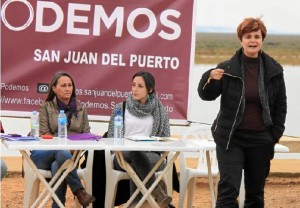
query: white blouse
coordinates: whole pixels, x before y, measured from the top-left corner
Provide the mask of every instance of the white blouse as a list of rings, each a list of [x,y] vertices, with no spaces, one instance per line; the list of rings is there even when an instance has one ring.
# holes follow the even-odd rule
[[[133,135],[138,136],[150,136],[152,131],[153,125],[153,116],[151,115],[144,117],[137,117],[133,115],[129,112],[127,108],[125,110],[124,126],[125,128],[124,137],[133,136]]]

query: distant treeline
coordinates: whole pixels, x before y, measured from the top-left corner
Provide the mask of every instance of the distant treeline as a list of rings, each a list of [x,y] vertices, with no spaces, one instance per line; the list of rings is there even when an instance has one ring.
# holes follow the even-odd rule
[[[195,61],[195,63],[200,64],[215,64],[228,59],[235,53],[235,51],[241,47],[239,40],[236,34],[214,33],[197,33],[196,36]],[[267,53],[277,60],[280,64],[285,65],[300,65],[300,35],[272,35],[268,34],[263,43],[262,49]]]

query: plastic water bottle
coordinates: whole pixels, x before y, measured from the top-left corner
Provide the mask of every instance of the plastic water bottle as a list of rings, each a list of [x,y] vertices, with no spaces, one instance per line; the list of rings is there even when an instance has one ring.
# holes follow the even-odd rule
[[[33,137],[39,137],[39,115],[37,111],[33,111],[31,117],[31,129],[30,136]]]
[[[60,110],[60,112],[58,116],[58,137],[59,143],[61,143],[66,144],[67,138],[67,118],[64,112],[64,110]]]
[[[121,114],[121,112],[122,111],[118,110],[116,111],[116,115],[114,119],[114,143],[117,144],[123,144],[123,133],[122,135],[123,129],[123,118]]]

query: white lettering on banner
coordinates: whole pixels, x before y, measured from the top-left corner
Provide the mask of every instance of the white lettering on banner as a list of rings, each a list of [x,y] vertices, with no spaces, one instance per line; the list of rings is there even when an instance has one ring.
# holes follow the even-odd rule
[[[52,32],[60,28],[61,24],[62,26],[64,16],[61,7],[58,5],[52,2],[45,1],[41,2],[42,1],[37,1],[36,21],[36,31],[39,32]],[[54,11],[56,15],[56,19],[54,23],[52,25],[48,25],[46,27],[43,23],[44,17],[43,19],[44,14],[44,10],[47,8],[50,9],[50,8]]]
[[[42,51],[41,49],[35,49],[34,54],[34,58],[32,58],[36,61],[49,62],[59,62],[60,60],[60,51],[58,50],[59,51],[51,50],[46,50]]]
[[[175,10],[168,9],[163,12],[162,13],[161,18],[160,16],[161,22],[162,24],[171,29],[175,31],[174,32],[173,34],[171,33],[169,34],[163,30],[158,35],[164,39],[169,40],[175,40],[180,37],[181,31],[181,29],[179,25],[173,22],[168,19],[169,16],[173,16],[177,18],[179,18],[181,14],[181,13]]]
[[[23,104],[28,105],[42,105],[44,102],[44,100],[40,99],[33,99],[24,97],[23,100]]]
[[[98,53],[86,52],[74,51],[70,51],[69,50],[68,55],[64,60],[65,63],[82,64],[97,64],[97,61]]]
[[[131,54],[130,57],[130,67],[138,66],[139,67],[158,68],[162,69],[166,69],[170,68],[174,70],[178,69],[180,61],[179,60],[177,57],[165,57],[159,56],[145,55],[141,55]]]
[[[154,33],[157,26],[157,23],[155,15],[150,9],[144,8],[140,8],[135,10],[129,15],[127,23],[128,32],[134,37],[141,39],[147,38],[151,36]],[[134,24],[135,19],[140,15],[144,15],[148,18],[149,22],[149,26],[148,29],[142,32],[138,32],[135,27]]]
[[[89,108],[104,109],[109,109],[108,103],[97,103],[88,101],[86,102],[81,102],[81,103],[85,108]]]
[[[122,58],[122,54],[114,54],[102,53],[102,65],[106,65],[119,66],[125,66],[127,65],[123,62]]]
[[[124,7],[116,7],[109,17],[102,5],[95,5],[93,18],[89,19],[87,15],[77,15],[80,11],[87,12],[91,12],[91,5],[87,4],[68,3],[67,11],[67,15],[66,15],[59,4],[49,1],[37,1],[36,10],[36,15],[35,30],[38,32],[50,33],[60,29],[66,16],[67,26],[66,31],[67,34],[82,35],[88,35],[101,36],[100,26],[102,21],[108,30],[115,22],[115,37],[122,37],[124,29],[123,28],[124,22],[126,23],[129,34],[135,38],[142,39],[148,38],[154,34],[159,20],[162,26],[166,27],[158,32],[158,36],[166,40],[175,40],[179,38],[181,34],[181,28],[179,24],[171,20],[170,16],[178,20],[181,14],[179,11],[172,9],[167,9],[161,12],[158,20],[155,13],[147,8],[137,8],[132,11],[128,11],[129,15],[127,20],[124,20]],[[30,3],[25,0],[7,0],[2,7],[1,13],[1,17],[5,26],[10,29],[16,31],[25,30],[32,22],[34,12]],[[6,14],[6,9],[8,5],[18,1],[24,3],[29,9],[29,17],[24,25],[20,27],[14,27],[7,21]],[[147,18],[149,27],[142,31],[138,31],[134,23],[141,15]],[[54,23],[46,25],[43,21],[46,20],[45,13],[46,10],[51,10],[55,15]],[[88,28],[91,21],[93,21],[93,32]],[[80,23],[81,28],[75,27],[75,23]],[[87,28],[84,28],[85,24]]]
[[[70,34],[74,34],[89,35],[89,30],[87,29],[79,28],[75,28],[74,24],[77,22],[82,23],[88,23],[88,17],[82,16],[76,16],[75,14],[76,10],[90,11],[90,7],[92,6],[85,4],[72,4],[70,3],[69,5],[68,16],[67,33]]]
[[[68,50],[67,55],[63,60],[65,63],[82,64],[97,64],[98,53],[88,52],[73,51],[69,51]],[[34,55],[33,59],[36,61],[49,62],[60,62],[61,51],[57,50],[47,50],[47,49],[43,51],[40,49],[35,49],[34,51]]]
[[[3,90],[10,91],[29,91],[29,86],[25,85],[11,84],[7,84],[3,82],[1,84],[1,91],[5,91]]]
[[[131,54],[129,58],[129,63],[124,62],[123,58],[123,54],[109,53],[102,53],[101,58],[101,64],[105,66],[120,66],[124,67],[128,65],[131,67],[149,68],[162,69],[167,69],[176,70],[180,67],[180,62],[178,57],[167,57],[161,56],[145,55]],[[65,57],[62,58],[63,62],[69,64],[69,63],[74,64],[83,64],[96,65],[98,62],[98,52],[72,51],[68,51]],[[47,50],[35,49],[33,59],[38,62],[60,62],[62,52],[59,50]]]
[[[105,11],[102,5],[96,5],[95,8],[94,22],[93,29],[93,35],[96,36],[100,36],[101,31],[100,27],[101,23],[101,19],[106,27],[106,28],[110,28],[113,24],[114,21],[116,21],[116,26],[115,37],[121,37],[122,35],[123,28],[124,14],[124,8],[122,7],[116,7],[114,11],[112,13],[110,17],[107,16]]]
[[[82,95],[86,96],[103,97],[109,97],[124,98],[128,97],[131,92],[126,92],[125,90],[125,92],[117,90],[97,90],[85,89],[82,94]]]
[[[164,108],[166,112],[170,113],[174,111],[174,108],[172,106],[166,105],[165,104]]]

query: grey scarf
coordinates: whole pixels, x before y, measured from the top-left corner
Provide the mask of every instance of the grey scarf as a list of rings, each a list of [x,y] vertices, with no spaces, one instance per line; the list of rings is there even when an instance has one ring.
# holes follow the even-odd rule
[[[165,110],[162,104],[158,99],[156,94],[155,93],[151,94],[150,94],[146,104],[141,104],[137,101],[132,98],[132,95],[128,96],[126,100],[126,105],[129,112],[135,116],[140,118],[145,116],[152,115],[154,120],[153,125],[151,136],[158,136],[165,137],[170,136],[170,130],[169,119]]]
[[[265,84],[264,79],[265,70],[263,64],[263,62],[260,55],[260,62],[259,60],[260,65],[259,76],[259,95],[261,100],[263,111],[263,120],[266,127],[268,128],[273,125],[273,124],[270,112],[268,97],[267,92],[265,88]]]

